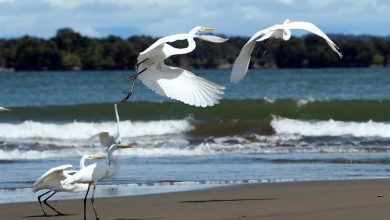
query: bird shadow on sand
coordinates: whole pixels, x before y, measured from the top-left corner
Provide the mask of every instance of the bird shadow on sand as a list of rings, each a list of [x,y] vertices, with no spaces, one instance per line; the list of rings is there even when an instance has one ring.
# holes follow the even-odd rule
[[[23,218],[52,218],[64,216],[73,216],[78,214],[64,214],[62,215],[36,215],[26,216]]]
[[[121,218],[117,219],[112,219],[115,220],[152,220],[167,219],[165,218]]]
[[[276,200],[280,198],[257,198],[259,199],[254,198],[252,199],[220,199],[202,200],[196,200],[182,201],[179,203],[205,203],[222,202],[231,202],[248,201],[259,201]]]

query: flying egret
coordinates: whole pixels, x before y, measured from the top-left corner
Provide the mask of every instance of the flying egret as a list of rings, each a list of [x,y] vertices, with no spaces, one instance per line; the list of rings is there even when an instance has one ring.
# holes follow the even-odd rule
[[[128,77],[132,85],[129,93],[121,102],[125,101],[131,96],[133,92],[135,80],[138,78],[149,88],[158,94],[164,96],[181,101],[190,105],[205,107],[214,105],[218,103],[225,88],[222,86],[195,75],[193,73],[181,68],[168,66],[163,61],[173,55],[186,54],[192,52],[196,47],[195,38],[215,43],[223,43],[228,39],[210,35],[198,35],[196,33],[214,30],[213,28],[209,28],[197,26],[187,33],[173,35],[162,38],[158,40],[148,48],[140,53],[137,60],[136,74],[132,77]],[[176,48],[168,44],[179,40],[187,40],[189,46],[185,48]]]
[[[232,71],[230,78],[231,82],[238,83],[245,75],[248,69],[249,64],[252,52],[255,46],[256,42],[265,40],[270,38],[281,39],[286,41],[290,39],[291,35],[291,29],[299,29],[308,31],[325,39],[328,44],[332,50],[336,52],[341,59],[342,55],[338,50],[337,45],[323,32],[319,28],[313,24],[308,22],[302,22],[298,21],[292,22],[290,20],[286,19],[283,24],[277,24],[265,29],[259,31],[253,35],[243,47],[239,55],[234,63]]]
[[[121,143],[120,132],[119,124],[120,122],[119,116],[117,108],[117,104],[114,104],[114,107],[116,118],[117,123],[116,132],[111,135],[110,133],[105,131],[103,132],[98,133],[94,135],[88,139],[88,142],[95,138],[95,137],[99,137],[99,141],[102,146],[109,147],[113,144],[119,144]]]
[[[94,202],[94,197],[97,181],[105,178],[109,178],[117,174],[119,170],[120,164],[118,159],[112,155],[115,150],[131,148],[131,146],[124,146],[116,144],[112,144],[108,150],[108,156],[109,162],[108,164],[104,163],[95,163],[87,166],[77,171],[74,175],[70,176],[64,180],[64,184],[80,184],[78,183],[88,184],[87,191],[84,200],[84,220],[86,219],[86,201],[91,185],[93,186],[93,190],[91,200],[93,206],[96,219],[99,219]]]
[[[5,111],[12,111],[9,109],[4,107],[0,107],[0,112]]]
[[[48,199],[58,192],[79,192],[86,191],[89,185],[85,184],[64,184],[63,181],[68,177],[77,172],[73,170],[65,170],[72,167],[72,165],[68,164],[67,165],[63,165],[55,167],[50,169],[46,172],[33,183],[32,191],[37,192],[42,190],[47,189],[48,191],[38,196],[38,201],[43,212],[45,216],[48,216],[42,206],[41,197],[51,192],[52,192],[43,202],[50,208],[58,214],[56,215],[63,215],[63,214],[47,203]],[[80,161],[80,169],[85,167],[85,160],[90,159],[98,159],[103,158],[102,156],[88,155],[84,155]]]

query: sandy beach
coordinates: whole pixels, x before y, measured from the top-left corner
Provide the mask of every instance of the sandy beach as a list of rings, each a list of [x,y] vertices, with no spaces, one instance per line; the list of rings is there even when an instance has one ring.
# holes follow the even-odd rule
[[[317,181],[303,182],[253,184],[239,185],[202,190],[151,195],[108,198],[97,198],[96,203],[101,219],[128,219],[185,219],[189,220],[214,219],[338,219],[390,219],[390,180],[386,179],[378,180]],[[41,211],[37,202],[30,202],[26,203],[0,204],[1,219],[45,219],[41,215]],[[68,216],[54,216],[49,219],[67,220],[82,219],[82,200],[68,200],[64,201],[52,201],[53,206],[64,212]],[[92,207],[89,207],[88,219],[94,219]]]

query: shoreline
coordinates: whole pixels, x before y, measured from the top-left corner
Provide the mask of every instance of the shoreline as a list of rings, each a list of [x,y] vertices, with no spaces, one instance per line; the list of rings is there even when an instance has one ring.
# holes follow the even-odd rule
[[[390,179],[362,179],[360,180],[337,180],[315,181],[256,183],[241,184],[230,186],[224,186],[198,190],[131,196],[124,196],[105,198],[96,198],[95,202],[101,219],[197,219],[297,219],[389,219],[390,215]],[[1,219],[26,219],[30,218],[37,219],[42,215],[38,202],[22,202],[16,203],[0,204]],[[66,219],[70,220],[82,218],[82,199],[75,200],[64,200],[58,201],[54,200],[50,203],[59,210],[70,215],[53,217],[53,219]],[[94,219],[92,208],[88,205],[88,219]]]
[[[362,177],[364,178],[341,179],[306,179],[296,180],[292,179],[264,180],[249,180],[241,181],[243,180],[231,181],[211,181],[208,183],[193,182],[193,181],[170,184],[135,185],[133,184],[98,184],[95,193],[95,198],[103,199],[106,198],[127,197],[138,196],[155,195],[173,193],[187,192],[212,189],[226,187],[231,187],[243,185],[262,184],[285,183],[325,182],[332,181],[348,181],[371,180],[385,180],[388,178],[382,177]],[[37,197],[45,191],[33,193],[30,188],[21,188],[19,189],[0,189],[0,193],[3,197],[0,197],[0,205],[22,203],[37,202]],[[84,198],[85,192],[74,193],[59,192],[51,200],[56,201],[79,200]]]
[[[274,70],[305,69],[361,69],[386,69],[390,68],[390,64],[384,65],[376,65],[376,64],[365,66],[356,66],[352,67],[336,66],[314,67],[279,67],[275,65],[263,65],[255,64],[247,70]],[[136,69],[107,69],[103,70],[97,69],[65,69],[59,70],[55,69],[51,70],[47,69],[41,69],[33,70],[35,69],[25,70],[17,70],[13,68],[0,68],[0,74],[3,73],[7,74],[10,73],[32,73],[39,72],[37,73],[46,72],[54,72],[52,73],[61,72],[132,72]],[[234,63],[225,63],[218,66],[211,68],[192,68],[193,71],[230,71]]]

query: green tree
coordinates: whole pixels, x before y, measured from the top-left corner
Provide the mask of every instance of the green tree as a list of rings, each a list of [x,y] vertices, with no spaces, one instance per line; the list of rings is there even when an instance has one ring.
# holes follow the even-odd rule
[[[103,69],[104,58],[103,57],[103,50],[101,45],[98,40],[94,39],[91,39],[88,44],[88,45],[85,50],[82,54],[82,69],[87,70],[99,70]]]
[[[80,57],[76,54],[68,53],[64,53],[62,57],[62,66],[67,70],[77,70],[81,69],[82,64],[81,63]]]
[[[291,67],[295,68],[304,67],[305,65],[304,60],[305,62],[305,45],[304,45],[302,40],[298,38],[292,37],[289,41],[285,41],[281,42],[274,52],[274,56],[277,66],[282,68]]]
[[[137,62],[137,55],[155,42],[158,39],[146,36],[134,36],[124,39],[114,36],[110,36],[103,38],[92,38],[83,36],[69,28],[58,29],[55,36],[49,39],[43,39],[29,36],[13,39],[0,39],[0,66],[22,70],[68,70],[77,69],[92,70],[133,69]],[[345,58],[340,59],[329,47],[321,37],[310,35],[298,38],[293,37],[288,41],[274,39],[257,43],[253,51],[249,67],[257,67],[261,66],[285,68],[292,67],[366,67],[372,65],[390,65],[390,38],[367,36],[329,36],[339,47]],[[247,41],[249,37],[231,37],[228,42],[221,44],[212,43],[196,39],[197,49],[190,53],[178,56],[173,56],[166,60],[167,64],[181,66],[187,68],[211,68],[230,67],[234,62],[242,47]],[[187,47],[186,40],[172,43],[176,47]]]
[[[331,49],[325,40],[315,35],[308,35],[303,38],[306,49],[306,55],[305,55],[307,62],[306,66],[308,67],[312,67],[316,68],[321,67],[328,67],[337,66],[340,60],[339,56]]]
[[[15,58],[16,61],[14,66],[16,70],[56,70],[60,69],[61,64],[61,60],[56,46],[53,42],[43,40],[35,37],[26,36],[22,38],[21,37],[18,47],[16,51]]]
[[[361,40],[355,39],[352,39],[348,40],[344,40],[342,44],[342,51],[344,55],[343,59],[342,60],[343,66],[352,67],[365,67],[369,66],[373,58],[373,53],[372,49],[369,44],[366,43],[368,42],[364,42]]]
[[[62,28],[64,29],[59,29],[56,34],[51,40],[55,42],[59,50],[67,52],[79,52],[85,48],[88,44],[89,39],[87,39],[83,37],[78,33],[69,28]]]

